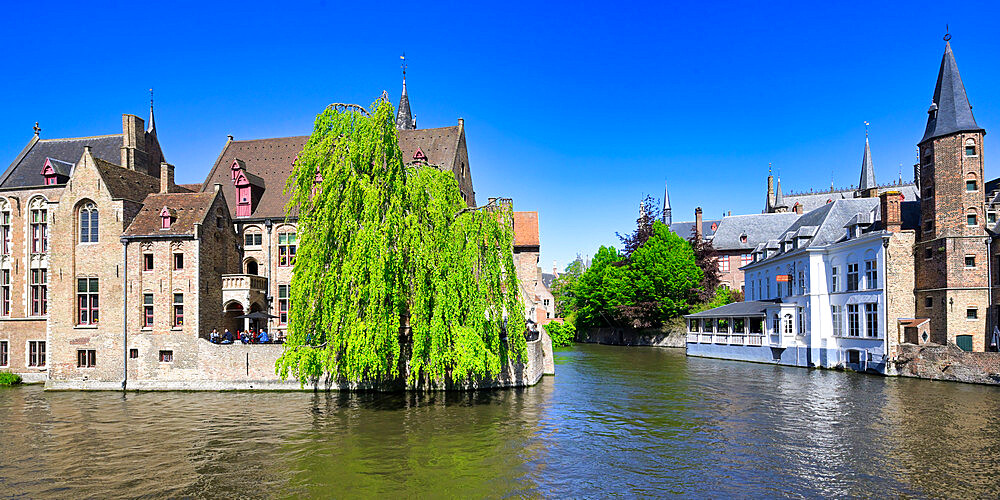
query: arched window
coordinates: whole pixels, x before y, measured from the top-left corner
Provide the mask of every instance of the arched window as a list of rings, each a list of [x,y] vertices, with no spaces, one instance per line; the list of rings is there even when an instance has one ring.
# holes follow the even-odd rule
[[[245,269],[246,274],[255,275],[259,274],[258,262],[254,259],[251,258],[246,260]]]
[[[977,191],[978,189],[977,177],[975,173],[968,173],[966,176],[966,191],[969,192]]]
[[[790,335],[794,333],[793,326],[793,316],[790,314],[784,314],[784,332],[786,335]]]
[[[10,206],[6,199],[0,199],[0,254],[5,255],[9,255],[11,252],[11,215]]]
[[[977,156],[976,143],[974,139],[970,138],[965,141],[965,156]]]
[[[967,226],[974,227],[978,225],[978,216],[976,208],[969,208],[967,212]]]
[[[97,243],[99,240],[99,213],[95,204],[91,202],[87,202],[79,209],[80,233],[80,243]]]
[[[47,200],[41,197],[36,197],[28,204],[29,210],[29,228],[30,250],[30,254],[42,254],[47,253],[48,247],[48,233],[47,229],[48,221],[47,212],[48,214]]]

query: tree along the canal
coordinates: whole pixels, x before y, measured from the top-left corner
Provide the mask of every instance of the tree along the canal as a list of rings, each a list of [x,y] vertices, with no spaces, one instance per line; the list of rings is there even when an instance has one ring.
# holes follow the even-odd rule
[[[710,242],[686,240],[671,231],[659,219],[654,207],[659,205],[648,196],[640,205],[642,209],[634,231],[626,235],[619,234],[624,249],[621,253],[613,247],[601,247],[588,266],[579,258],[567,266],[565,273],[556,278],[553,284],[553,293],[559,313],[566,318],[566,325],[555,327],[558,336],[579,327],[614,327],[638,329],[656,327],[689,312],[732,302],[736,298],[727,290],[719,288],[715,252]]]
[[[317,116],[313,133],[296,161],[286,190],[291,194],[287,213],[298,216],[299,247],[292,283],[292,304],[286,348],[275,366],[281,376],[294,375],[303,383],[328,374],[339,380],[380,384],[462,381],[468,377],[495,377],[508,361],[526,361],[523,316],[512,252],[512,213],[509,206],[492,206],[476,210],[466,208],[452,171],[421,164],[405,166],[397,141],[394,107],[383,97],[375,102],[370,113],[358,107],[331,107]]]

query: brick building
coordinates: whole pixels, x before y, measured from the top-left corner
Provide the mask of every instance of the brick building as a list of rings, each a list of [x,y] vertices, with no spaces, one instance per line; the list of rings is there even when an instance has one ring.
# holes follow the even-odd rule
[[[295,212],[286,217],[284,187],[307,136],[237,141],[230,137],[202,184],[176,185],[173,166],[167,163],[158,142],[151,105],[148,123],[135,115],[123,115],[121,134],[65,139],[42,139],[37,123],[33,137],[0,178],[0,368],[21,374],[27,381],[47,381],[47,388],[113,389],[208,388],[298,387],[297,382],[281,382],[274,374],[274,366],[282,345],[217,345],[208,342],[209,332],[266,328],[273,337],[282,338],[291,306],[289,289],[297,245]],[[399,145],[408,162],[432,165],[454,172],[464,201],[472,208],[476,204],[462,119],[454,126],[419,130],[410,113],[405,80],[398,120]],[[530,300],[541,302],[536,287],[538,239],[535,213],[534,236],[535,266],[523,277]],[[532,344],[536,355],[545,349]]]

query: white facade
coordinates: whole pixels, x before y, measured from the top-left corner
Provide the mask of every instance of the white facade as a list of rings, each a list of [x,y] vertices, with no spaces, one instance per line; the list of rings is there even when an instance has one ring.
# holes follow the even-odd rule
[[[862,232],[863,220],[843,229],[842,237],[831,244],[809,245],[818,228],[804,225],[786,234],[781,241],[773,240],[755,249],[753,262],[742,268],[746,279],[746,302],[760,304],[759,311],[751,316],[747,307],[727,309],[747,315],[743,322],[727,316],[725,307],[688,316],[688,354],[692,355],[825,368],[846,368],[884,373],[888,354],[885,291],[885,252],[891,233],[883,231]],[[733,327],[749,323],[760,315],[764,317],[764,337],[760,340],[748,338],[749,331],[734,331]],[[711,336],[705,331],[706,326],[712,327]],[[727,331],[719,332],[720,324]]]

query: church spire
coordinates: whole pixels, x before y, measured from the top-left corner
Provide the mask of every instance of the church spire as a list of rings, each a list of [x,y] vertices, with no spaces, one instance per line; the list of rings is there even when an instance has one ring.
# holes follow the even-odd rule
[[[672,216],[667,186],[665,181],[665,187],[663,205],[662,222],[669,227],[672,223]]]
[[[411,112],[407,93],[405,76],[406,72],[405,53],[399,57],[402,61],[401,65],[403,77],[402,88],[402,92],[396,118],[396,126],[398,130],[409,130],[416,129],[416,121]]]
[[[775,212],[786,212],[788,208],[783,199],[780,181],[780,176],[776,178],[776,183],[774,199],[774,204],[773,208]]]
[[[928,118],[924,136],[920,142],[922,143],[932,139],[964,131],[977,131],[986,132],[976,123],[950,44],[950,35],[945,36],[946,45],[944,54],[942,58],[932,103],[928,111]]]
[[[868,190],[877,188],[873,167],[867,130],[868,122],[865,122],[866,128],[866,136],[861,173],[859,184],[859,191],[863,197]]]
[[[153,108],[153,88],[149,89],[150,93],[150,109],[148,122],[147,127],[147,133],[155,134],[155,126]]]

